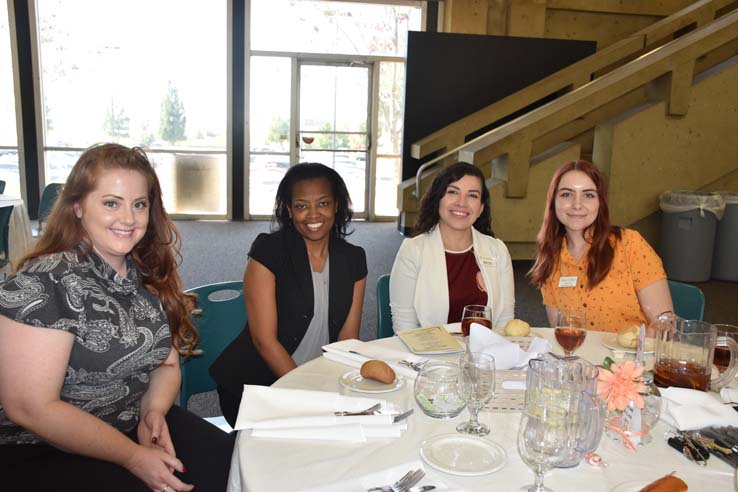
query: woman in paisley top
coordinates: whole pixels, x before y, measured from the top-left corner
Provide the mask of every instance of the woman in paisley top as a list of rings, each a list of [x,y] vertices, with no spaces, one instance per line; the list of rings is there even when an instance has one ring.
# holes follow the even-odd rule
[[[184,293],[176,268],[178,240],[176,229],[163,208],[159,181],[143,150],[106,143],[87,150],[73,168],[35,247],[20,263],[18,271],[0,286],[0,462],[4,464],[3,485],[14,484],[8,490],[180,491],[225,489],[233,441],[231,436],[173,404],[180,385],[179,357],[193,354],[198,335],[190,319],[194,299]]]

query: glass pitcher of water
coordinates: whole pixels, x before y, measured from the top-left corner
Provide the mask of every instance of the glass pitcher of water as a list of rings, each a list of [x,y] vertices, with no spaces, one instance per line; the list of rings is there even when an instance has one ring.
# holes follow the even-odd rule
[[[568,427],[569,440],[562,454],[563,458],[557,467],[574,467],[590,452],[594,451],[599,444],[604,428],[605,413],[603,404],[597,396],[596,390],[599,371],[596,366],[578,357],[562,359],[549,354],[545,354],[529,362],[526,387],[526,412],[535,414],[539,409],[555,405],[563,410],[562,415],[566,416],[560,424]]]

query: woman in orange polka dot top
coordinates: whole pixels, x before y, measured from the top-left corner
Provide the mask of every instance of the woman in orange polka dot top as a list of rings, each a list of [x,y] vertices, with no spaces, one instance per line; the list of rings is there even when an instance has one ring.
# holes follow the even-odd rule
[[[560,308],[577,308],[585,310],[587,329],[614,332],[628,325],[649,323],[661,313],[674,310],[661,260],[638,232],[610,224],[604,177],[592,163],[582,160],[566,162],[556,172],[549,187],[543,222],[537,241],[537,258],[528,275],[532,283],[540,288],[549,321],[553,327]]]

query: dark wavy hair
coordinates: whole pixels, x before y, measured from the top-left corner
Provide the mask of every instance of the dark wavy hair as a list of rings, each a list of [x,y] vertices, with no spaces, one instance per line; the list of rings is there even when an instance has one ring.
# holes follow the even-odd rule
[[[182,259],[179,250],[180,241],[176,227],[167,214],[162,203],[161,190],[158,178],[143,149],[137,147],[129,148],[118,144],[106,143],[88,148],[75,164],[46,221],[43,233],[34,247],[18,264],[19,269],[27,262],[39,256],[71,250],[83,240],[87,240],[88,254],[93,250],[84,229],[74,210],[74,206],[96,189],[98,176],[107,170],[120,169],[138,172],[145,177],[149,190],[150,213],[146,233],[131,251],[131,256],[142,277],[143,286],[159,298],[168,318],[173,345],[180,354],[185,356],[197,353],[195,349],[199,336],[190,318],[195,305],[195,295],[185,293],[177,268]]]
[[[590,178],[595,185],[599,202],[598,218],[584,231],[585,239],[589,234],[591,245],[587,256],[588,270],[587,275],[588,289],[592,289],[602,281],[608,274],[614,258],[614,244],[610,241],[613,236],[617,242],[621,236],[621,228],[610,224],[605,178],[596,166],[585,160],[575,160],[563,164],[554,174],[548,190],[542,226],[537,237],[537,256],[533,266],[527,275],[531,282],[539,287],[543,285],[556,268],[566,232],[565,228],[556,215],[555,204],[557,191],[563,175],[574,170],[582,172]]]
[[[489,200],[490,195],[486,185],[486,180],[484,175],[478,167],[464,162],[458,162],[445,168],[434,177],[430,188],[424,195],[421,201],[418,219],[414,231],[415,236],[428,232],[438,224],[440,218],[438,209],[441,199],[445,196],[448,186],[466,176],[475,176],[481,181],[481,200],[483,207],[482,213],[472,226],[483,234],[494,236],[491,227]]]
[[[334,169],[319,163],[300,163],[290,168],[281,181],[277,190],[272,221],[273,229],[277,225],[276,229],[282,229],[294,227],[289,211],[292,203],[292,195],[295,184],[303,180],[324,179],[328,181],[337,207],[332,233],[339,237],[345,237],[352,233],[347,230],[353,215],[352,203],[347,188],[343,179]]]

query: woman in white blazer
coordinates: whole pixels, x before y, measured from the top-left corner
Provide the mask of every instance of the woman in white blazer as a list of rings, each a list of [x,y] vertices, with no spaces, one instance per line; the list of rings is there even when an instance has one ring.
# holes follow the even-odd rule
[[[404,240],[395,259],[390,278],[390,296],[393,327],[395,331],[422,326],[428,326],[460,321],[464,304],[484,304],[491,307],[494,326],[501,326],[514,317],[514,284],[511,258],[503,242],[493,237],[490,226],[489,197],[484,176],[479,168],[466,163],[456,163],[442,170],[434,179],[429,190],[423,197],[414,237]]]

